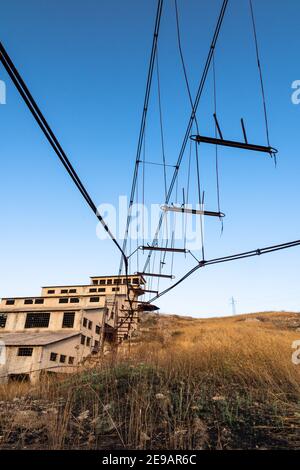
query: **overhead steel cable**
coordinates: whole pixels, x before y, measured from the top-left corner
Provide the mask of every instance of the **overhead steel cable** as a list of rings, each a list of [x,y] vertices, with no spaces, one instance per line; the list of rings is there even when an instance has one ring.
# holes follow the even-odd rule
[[[117,247],[121,254],[127,270],[128,263],[126,256],[118,242],[106,223],[83,184],[63,149],[57,139],[45,118],[29,90],[1,42],[0,43],[0,60],[11,79],[42,131],[61,162],[79,191],[95,215],[102,225],[104,229]]]
[[[209,265],[218,264],[231,261],[248,258],[286,249],[300,245],[300,240],[296,240],[291,242],[283,243],[278,245],[274,245],[254,250],[235,254],[219,258],[212,259],[208,260],[204,260],[200,261],[197,265],[188,272],[180,279],[175,283],[168,288],[161,292],[150,300],[149,302],[152,302],[169,292],[183,282],[195,272],[199,269]]]
[[[180,23],[179,18],[179,12],[178,7],[177,0],[173,0],[175,1],[175,6],[176,26],[177,36],[178,48],[182,66],[186,85],[187,90],[191,107],[192,107],[193,110],[193,103],[191,91],[188,77],[184,58],[181,41]],[[195,115],[195,121],[197,132],[198,133],[199,133],[198,122],[197,123],[197,118]]]
[[[173,175],[169,188],[165,204],[169,204],[170,200],[173,190],[178,174],[179,169],[185,152],[186,147],[196,115],[197,110],[204,87],[217,42],[220,31],[228,3],[228,0],[223,0],[222,6],[218,17],[217,24],[214,31],[213,37],[202,75],[200,81],[196,97],[192,107],[192,111],[189,120],[185,134],[177,162]],[[164,214],[160,215],[158,226],[152,243],[154,247],[163,221]],[[151,256],[151,251],[148,256],[144,268],[145,272],[150,262]]]
[[[250,8],[251,16],[253,31],[255,47],[257,64],[259,72],[260,83],[261,89],[264,116],[267,142],[268,146],[270,147],[269,131],[268,118],[266,101],[264,87],[263,73],[262,72],[260,57],[258,43],[258,42],[255,19],[254,14],[252,0],[249,0],[249,4]]]
[[[152,46],[149,65],[143,109],[138,142],[136,156],[133,179],[130,198],[125,233],[123,245],[123,250],[126,254],[127,241],[131,219],[131,213],[134,200],[135,193],[138,175],[139,165],[141,161],[141,155],[143,143],[146,121],[153,75],[157,46],[160,25],[163,5],[163,0],[158,0],[157,8],[154,31],[153,36]]]
[[[140,163],[145,159],[145,155],[141,161],[141,157],[145,135],[146,119],[147,117],[149,101],[154,70],[157,47],[163,4],[163,0],[158,0],[156,14],[155,22],[152,45],[149,64],[144,101],[141,121],[138,141],[134,171],[130,197],[124,239],[122,249],[123,253],[126,254],[127,244],[132,213],[137,183],[139,168]],[[128,280],[126,281],[127,287],[128,298],[130,305],[130,310],[128,315],[123,318],[116,326],[117,331],[128,319],[129,323],[128,327],[130,328],[130,323],[133,319],[134,311],[132,307],[132,302],[129,298],[129,285]],[[119,272],[119,278],[121,275],[124,258],[121,257]],[[116,301],[116,296],[115,294],[114,305]],[[145,162],[142,167],[145,168]]]

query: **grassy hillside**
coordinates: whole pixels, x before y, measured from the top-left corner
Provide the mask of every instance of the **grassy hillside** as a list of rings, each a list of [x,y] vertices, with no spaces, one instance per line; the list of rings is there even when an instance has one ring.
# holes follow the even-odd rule
[[[300,338],[300,314],[283,312],[277,313],[270,312],[224,318],[206,319],[148,314],[141,318],[140,328],[133,339],[122,346],[117,353],[108,354],[104,359],[88,363],[85,369],[68,378],[44,381],[37,387],[20,384],[13,384],[0,388],[0,448],[107,448],[188,449],[233,449],[300,448],[300,367],[292,363],[292,342]]]

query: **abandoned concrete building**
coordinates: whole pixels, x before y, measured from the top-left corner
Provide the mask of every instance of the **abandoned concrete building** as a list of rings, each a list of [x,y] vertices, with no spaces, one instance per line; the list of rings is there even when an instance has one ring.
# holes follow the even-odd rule
[[[11,298],[2,298],[0,305],[0,383],[20,379],[37,381],[42,373],[70,373],[83,362],[85,358],[100,351],[106,341],[115,341],[120,342],[124,339],[128,338],[137,327],[139,305],[138,298],[144,293],[145,285],[145,279],[140,275],[131,275],[127,281],[125,276],[105,276],[91,277],[90,285],[54,286],[47,286],[42,288],[41,296],[37,297]]]

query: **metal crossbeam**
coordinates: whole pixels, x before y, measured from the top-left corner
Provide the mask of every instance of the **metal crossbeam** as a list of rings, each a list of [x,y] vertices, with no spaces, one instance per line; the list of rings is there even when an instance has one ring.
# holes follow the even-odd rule
[[[140,248],[141,250],[156,251],[166,252],[183,253],[188,253],[189,250],[181,248],[160,247],[156,246],[151,246],[147,245],[145,246],[141,246]]]
[[[162,204],[161,209],[166,212],[176,212],[192,214],[197,215],[211,216],[218,217],[224,217],[225,215],[224,213],[220,212],[202,210],[194,209],[181,206],[180,207],[172,205],[163,205]]]
[[[134,274],[139,275],[153,277],[157,277],[173,279],[176,277],[172,275],[161,274],[151,273],[142,272],[138,272]]]
[[[271,155],[275,155],[277,153],[277,149],[268,146],[264,146],[255,144],[250,144],[246,142],[242,142],[222,139],[218,138],[198,135],[194,135],[190,138],[199,143],[204,143],[217,145],[248,150],[262,152],[267,153]]]

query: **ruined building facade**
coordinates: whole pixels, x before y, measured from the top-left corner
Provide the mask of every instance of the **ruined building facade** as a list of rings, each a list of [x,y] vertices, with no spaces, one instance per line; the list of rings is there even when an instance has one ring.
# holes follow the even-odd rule
[[[87,357],[101,352],[105,341],[114,341],[119,342],[128,338],[137,327],[138,322],[139,298],[144,292],[145,282],[143,276],[133,275],[126,280],[126,276],[106,276],[92,277],[89,285],[55,286],[47,286],[42,288],[41,297],[3,298],[0,304],[0,383],[15,379],[29,379],[36,382],[42,373],[71,373],[82,364]]]

